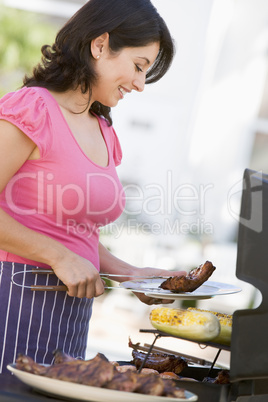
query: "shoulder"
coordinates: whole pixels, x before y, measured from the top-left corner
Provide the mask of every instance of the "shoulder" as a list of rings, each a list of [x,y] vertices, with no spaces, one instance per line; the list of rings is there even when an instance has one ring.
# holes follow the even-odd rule
[[[38,145],[44,141],[44,135],[49,130],[45,130],[50,126],[50,117],[48,110],[49,97],[47,95],[47,89],[36,87],[24,87],[14,92],[10,92],[0,99],[0,118],[11,123],[17,127]],[[47,143],[48,138],[46,138]]]
[[[37,87],[24,87],[15,91],[7,93],[7,94],[3,96],[0,100],[0,105],[2,109],[3,106],[12,105],[16,105],[21,106],[28,105],[29,102],[44,101],[45,101],[45,96],[46,92],[48,92],[45,88]]]
[[[31,130],[31,128],[36,128],[36,125],[42,121],[47,117],[47,102],[43,95],[45,90],[41,88],[34,87],[30,88],[25,87],[21,89],[14,92],[10,92],[0,99],[0,117],[9,121],[14,124],[23,126],[27,128],[27,130]],[[18,127],[21,129],[22,127]]]

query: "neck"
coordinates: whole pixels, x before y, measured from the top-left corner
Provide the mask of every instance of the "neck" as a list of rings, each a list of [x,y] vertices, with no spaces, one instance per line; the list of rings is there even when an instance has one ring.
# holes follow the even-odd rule
[[[71,113],[82,113],[80,114],[88,113],[92,103],[89,99],[89,95],[87,94],[82,94],[81,89],[76,89],[78,90],[70,90],[63,92],[61,92],[49,91],[56,100],[60,106],[62,108]]]

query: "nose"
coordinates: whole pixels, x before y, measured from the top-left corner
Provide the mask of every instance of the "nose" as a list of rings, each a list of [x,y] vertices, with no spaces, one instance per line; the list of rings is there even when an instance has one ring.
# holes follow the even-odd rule
[[[133,80],[133,84],[134,90],[139,91],[137,92],[142,92],[144,90],[145,84],[145,75],[142,77],[136,78]]]

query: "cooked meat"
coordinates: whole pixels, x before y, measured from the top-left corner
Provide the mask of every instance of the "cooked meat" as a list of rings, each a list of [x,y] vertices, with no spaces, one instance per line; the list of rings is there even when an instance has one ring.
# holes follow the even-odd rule
[[[178,374],[188,365],[185,360],[179,357],[172,355],[161,353],[150,353],[144,365],[144,368],[148,368],[156,370],[160,373],[168,371]],[[147,354],[134,349],[132,352],[133,362],[138,370],[143,363],[143,362]]]
[[[160,373],[160,377],[164,379],[169,379],[180,380],[180,376],[179,376],[173,372],[162,372],[164,373]]]
[[[77,382],[81,383],[81,378],[85,369],[87,368],[87,365],[82,362],[78,360],[72,360],[74,361],[60,363],[60,364],[49,366],[46,371],[45,376],[56,379],[64,381]]]
[[[176,388],[176,383],[172,380],[168,379],[164,379],[159,376],[153,374],[148,375],[140,375],[138,379],[138,384],[135,392],[145,394],[157,396],[164,396],[178,398],[185,398],[185,390],[183,389]]]
[[[137,384],[137,372],[135,373],[129,370],[125,372],[119,372],[113,376],[113,378],[104,385],[104,388],[108,388],[109,389],[125,391],[129,392],[133,392],[136,390]]]
[[[80,360],[75,360],[55,365],[50,366],[47,370],[46,375],[51,378],[55,378],[60,380],[73,382],[82,384],[87,385],[101,387],[106,383],[111,380],[117,371],[114,365],[109,362],[104,355],[98,354],[93,359],[84,361]]]
[[[54,354],[54,364],[58,364],[70,361],[76,360],[75,358],[65,353],[60,350],[55,350],[53,354]]]
[[[151,373],[155,374],[159,374],[160,373],[156,370],[149,368],[142,368],[140,372],[142,374],[153,374]],[[136,370],[137,372],[137,369]]]
[[[117,371],[114,365],[109,362],[103,354],[99,354],[92,359],[87,361],[74,359],[72,360],[49,366],[45,366],[37,364],[29,357],[20,355],[16,361],[17,368],[21,370],[36,374],[43,375],[51,378],[94,386],[101,386],[112,379],[114,375]]]
[[[135,366],[134,365],[130,365],[131,364],[127,365],[120,365],[122,366],[118,365],[116,367],[117,371],[120,371],[118,372],[123,373],[130,370],[130,371],[137,372],[137,370]]]
[[[44,366],[36,363],[33,359],[27,356],[20,354],[19,354],[16,361],[16,368],[20,370],[25,371],[30,373],[39,375],[43,375],[46,373],[47,369],[48,368]]]
[[[164,383],[164,395],[168,397],[171,397],[184,399],[185,397],[185,390],[181,388],[176,388],[178,387],[174,386],[176,384],[173,380],[169,379],[163,379]]]
[[[87,361],[74,359],[49,366],[45,366],[37,364],[30,357],[20,355],[16,361],[18,369],[32,373],[60,380],[115,390],[153,395],[178,397],[185,398],[185,390],[176,388],[176,383],[171,380],[162,379],[158,374],[141,374],[128,370],[125,372],[119,372],[115,366],[103,355],[99,353],[92,359]]]
[[[215,384],[229,384],[230,382],[230,374],[228,370],[221,370],[218,374],[215,380]]]
[[[123,391],[132,392],[150,395],[158,396],[162,396],[177,397],[184,398],[185,394],[184,390],[176,388],[176,384],[172,381],[160,378],[162,377],[153,373],[147,374],[139,374],[129,370],[123,373],[115,374],[111,381],[110,381],[104,385],[104,388]]]
[[[115,361],[110,361],[110,364],[111,362],[114,366],[118,368],[119,367],[119,363]]]
[[[161,377],[154,374],[137,374],[138,378],[137,379],[137,385],[135,391],[135,392],[143,394],[158,396],[161,396],[166,394],[164,392],[165,386],[164,380]]]
[[[203,284],[212,274],[216,268],[210,261],[206,261],[206,262],[198,267],[191,270],[187,276],[177,276],[169,277],[168,279],[161,283],[160,288],[171,291],[175,293],[187,292],[191,292],[195,290]]]

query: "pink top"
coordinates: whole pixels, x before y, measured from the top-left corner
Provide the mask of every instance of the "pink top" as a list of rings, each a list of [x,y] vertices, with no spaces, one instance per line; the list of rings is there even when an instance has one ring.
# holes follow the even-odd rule
[[[107,167],[102,167],[91,161],[83,152],[69,128],[57,102],[45,88],[32,87],[34,88],[23,88],[15,92],[5,95],[0,101],[0,118],[8,121],[15,125],[27,135],[38,146],[40,153],[40,159],[26,161],[11,180],[0,195],[0,206],[10,215],[25,226],[50,237],[60,242],[79,255],[91,261],[99,271],[99,265],[98,244],[99,240],[99,227],[105,225],[119,217],[125,207],[125,196],[115,168],[121,162],[122,154],[120,144],[113,128],[109,127],[105,119],[96,116],[108,150],[109,162]],[[46,265],[0,250],[0,260],[32,264],[42,267],[47,267]]]

